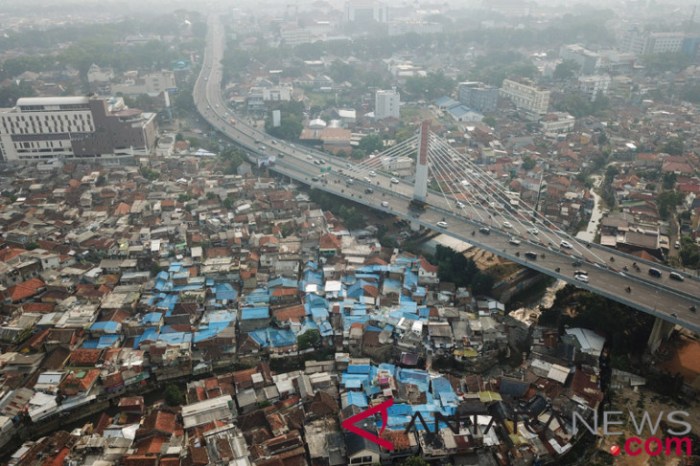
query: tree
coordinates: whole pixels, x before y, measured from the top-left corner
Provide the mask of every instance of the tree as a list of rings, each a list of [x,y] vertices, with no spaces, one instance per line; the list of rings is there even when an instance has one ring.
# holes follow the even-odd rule
[[[556,80],[567,80],[575,77],[578,72],[580,68],[579,64],[572,60],[564,60],[555,67],[553,74],[553,78]]]
[[[696,269],[700,268],[700,247],[689,237],[683,237],[681,240],[681,248],[679,252],[679,255],[684,266],[691,268]]]
[[[170,406],[177,406],[181,405],[184,401],[184,397],[182,392],[178,386],[171,383],[166,386],[164,392],[164,398],[166,403]]]
[[[670,214],[674,212],[677,206],[680,205],[683,200],[683,196],[682,193],[674,191],[664,191],[658,195],[656,200],[659,213],[660,217],[665,220],[668,219]]]
[[[418,456],[414,456],[406,459],[402,464],[402,466],[429,466],[429,463],[424,460],[424,459]]]
[[[536,163],[536,161],[532,158],[526,155],[523,159],[522,168],[525,170],[531,170],[535,167]]]
[[[671,155],[682,155],[684,151],[684,142],[679,138],[675,137],[671,138],[664,143],[661,148],[661,152],[667,153]]]
[[[0,87],[0,107],[5,108],[13,107],[18,99],[22,97],[31,97],[36,95],[36,93],[30,84],[23,81],[18,84],[13,82],[7,86]]]
[[[299,350],[303,350],[318,347],[321,341],[321,337],[319,331],[314,329],[311,329],[302,334],[297,337],[297,346]]]
[[[677,177],[675,173],[671,172],[668,172],[663,175],[662,182],[663,189],[668,190],[669,190],[673,189],[676,183]]]
[[[482,122],[490,127],[495,127],[497,123],[496,119],[492,116],[487,116],[482,119]]]
[[[359,141],[358,148],[366,153],[372,153],[376,151],[381,151],[383,148],[383,141],[382,137],[378,134],[372,134],[365,136]]]

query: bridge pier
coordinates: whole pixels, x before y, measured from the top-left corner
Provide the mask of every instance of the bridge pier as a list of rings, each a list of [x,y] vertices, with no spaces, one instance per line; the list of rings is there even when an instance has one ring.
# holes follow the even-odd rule
[[[675,324],[669,322],[659,318],[656,319],[647,343],[647,348],[652,355],[658,350],[660,346],[670,335],[675,325]]]

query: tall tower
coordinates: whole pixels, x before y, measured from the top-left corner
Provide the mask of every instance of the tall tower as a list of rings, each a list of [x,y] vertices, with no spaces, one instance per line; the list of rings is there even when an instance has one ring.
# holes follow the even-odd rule
[[[415,178],[413,199],[421,202],[425,202],[427,196],[428,178],[428,155],[429,133],[429,121],[426,120],[421,123],[418,146],[418,153]]]

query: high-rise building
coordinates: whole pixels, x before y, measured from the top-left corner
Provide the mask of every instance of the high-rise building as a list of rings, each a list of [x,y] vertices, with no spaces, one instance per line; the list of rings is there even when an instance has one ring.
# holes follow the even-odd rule
[[[149,155],[154,148],[157,135],[156,114],[126,107],[122,98],[75,97],[31,97],[19,98],[14,108],[0,109],[0,159],[7,161],[23,161],[53,159],[94,159],[98,160],[128,158],[137,155]]]
[[[400,119],[400,93],[395,89],[390,90],[377,90],[375,94],[375,119],[393,118]]]
[[[683,45],[687,38],[686,34],[682,32],[655,32],[641,31],[633,27],[632,29],[625,31],[620,40],[620,50],[638,55],[665,53],[679,53],[683,51]]]
[[[548,109],[550,95],[550,91],[541,89],[529,82],[521,82],[505,79],[500,90],[500,95],[511,100],[516,107],[535,115],[540,115],[546,113]]]
[[[458,94],[460,102],[470,108],[479,112],[491,112],[496,110],[498,104],[499,90],[494,87],[486,85],[480,82],[463,82],[458,84]]]
[[[345,4],[345,21],[349,23],[366,23],[371,22],[386,23],[388,20],[388,9],[387,5],[379,1],[373,0],[348,0]]]

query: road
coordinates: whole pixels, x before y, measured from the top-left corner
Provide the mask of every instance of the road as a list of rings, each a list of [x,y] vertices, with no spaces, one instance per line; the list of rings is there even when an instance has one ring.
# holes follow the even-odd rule
[[[291,178],[375,209],[381,210],[467,242],[510,260],[689,329],[700,333],[700,313],[691,309],[700,308],[700,281],[688,276],[681,282],[671,280],[668,275],[673,269],[655,264],[647,263],[635,257],[594,244],[583,245],[572,240],[574,249],[560,249],[558,236],[544,230],[537,236],[518,231],[521,243],[516,245],[509,242],[515,231],[502,228],[500,223],[486,225],[467,216],[449,200],[434,193],[429,195],[427,208],[417,216],[408,206],[413,194],[413,186],[402,180],[397,184],[390,182],[390,176],[380,172],[371,178],[363,171],[343,160],[318,151],[277,140],[253,128],[237,118],[231,122],[232,117],[221,94],[222,69],[220,63],[224,48],[223,26],[217,21],[210,20],[202,70],[193,90],[195,103],[202,116],[215,128],[246,150],[252,157],[274,155],[277,159],[272,169]],[[585,283],[574,279],[576,269],[588,272],[589,281]],[[660,278],[651,277],[647,272],[651,266],[663,272]],[[479,227],[491,227],[488,235],[479,232]],[[534,252],[534,259],[525,258],[525,252]],[[320,167],[332,169],[322,177]],[[435,224],[445,221],[448,228],[439,228]],[[320,159],[326,161],[324,165],[316,165]],[[371,186],[374,192],[369,194],[365,191]],[[572,265],[579,260],[582,265]]]

